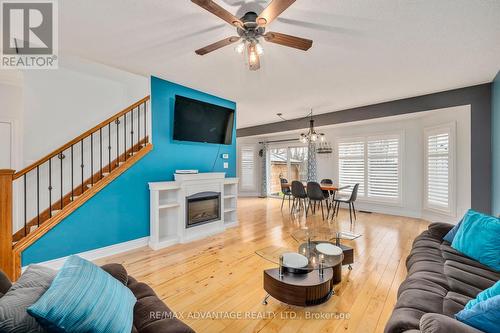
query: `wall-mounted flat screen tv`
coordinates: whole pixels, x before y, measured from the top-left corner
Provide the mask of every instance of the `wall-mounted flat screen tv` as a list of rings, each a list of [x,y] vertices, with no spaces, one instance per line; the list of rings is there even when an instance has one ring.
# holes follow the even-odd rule
[[[232,142],[232,137],[234,122],[234,110],[216,105],[200,101],[177,95],[175,97],[173,140],[223,144],[230,145]]]

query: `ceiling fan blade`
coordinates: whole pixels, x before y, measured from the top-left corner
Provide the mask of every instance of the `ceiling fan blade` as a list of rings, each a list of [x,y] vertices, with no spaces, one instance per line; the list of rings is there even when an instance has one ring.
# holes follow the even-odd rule
[[[269,24],[285,10],[297,0],[272,0],[270,4],[264,10],[257,19],[257,23],[261,26],[265,26]]]
[[[239,38],[241,37],[232,36],[216,42],[199,49],[194,52],[199,55],[204,55],[210,52],[214,51],[218,49],[236,42],[241,39]]]
[[[215,15],[232,25],[236,27],[244,29],[243,22],[232,14],[211,0],[190,0],[196,4]]]
[[[300,49],[306,51],[312,46],[313,41],[308,39],[293,36],[285,34],[274,32],[269,32],[263,35],[266,41],[294,48]]]

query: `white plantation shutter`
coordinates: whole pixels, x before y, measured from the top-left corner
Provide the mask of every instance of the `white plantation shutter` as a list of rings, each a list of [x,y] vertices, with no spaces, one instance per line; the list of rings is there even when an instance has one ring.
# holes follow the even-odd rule
[[[429,130],[426,131],[426,202],[428,207],[446,211],[451,211],[451,168],[451,132],[449,128],[441,128],[443,129]]]
[[[339,169],[339,183],[340,187],[350,185],[350,189],[344,191],[348,193],[352,192],[352,187],[357,183],[359,183],[358,196],[364,196],[365,192],[364,179],[365,181],[365,145],[364,140],[354,140],[352,141],[344,141],[338,143]]]
[[[254,151],[253,147],[241,147],[241,154],[240,173],[241,181],[240,185],[243,190],[254,190],[256,186],[255,181],[255,170]]]
[[[368,162],[367,171],[367,197],[376,199],[389,200],[396,200],[400,197],[399,160],[399,136],[386,136],[384,137],[371,137],[367,139],[367,157]]]

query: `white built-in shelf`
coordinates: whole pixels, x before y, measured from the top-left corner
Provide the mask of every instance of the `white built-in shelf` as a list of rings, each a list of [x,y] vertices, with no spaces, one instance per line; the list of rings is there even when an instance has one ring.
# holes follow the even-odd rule
[[[237,208],[238,178],[225,178],[225,173],[204,173],[200,174],[176,174],[173,181],[149,183],[150,197],[150,233],[149,246],[155,250],[205,237],[238,225]],[[186,197],[197,192],[208,191],[219,192],[221,197],[221,209],[223,213],[220,220],[187,229],[185,224],[186,212]]]
[[[181,205],[178,203],[170,203],[166,204],[160,205],[159,204],[158,209],[165,209],[178,207]]]

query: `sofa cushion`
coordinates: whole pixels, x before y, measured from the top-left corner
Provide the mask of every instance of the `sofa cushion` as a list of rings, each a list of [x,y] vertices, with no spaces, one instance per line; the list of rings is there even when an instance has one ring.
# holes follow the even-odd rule
[[[4,272],[0,270],[0,298],[9,290],[12,285],[11,281],[10,280],[4,273]]]
[[[106,264],[100,267],[102,268],[102,269],[119,281],[124,285],[127,286],[128,280],[128,276],[127,272],[124,267],[120,264],[116,263],[112,263],[110,264]]]
[[[500,273],[500,241],[500,218],[487,215],[477,212],[473,210],[469,210],[463,218],[462,224],[453,240],[452,247],[458,251],[474,259]]]
[[[56,271],[39,265],[30,265],[17,281],[11,287],[0,300],[0,332],[4,333],[13,332],[45,332],[45,330],[38,324],[36,320],[27,313],[26,309],[33,304],[47,291],[56,275]]]
[[[472,327],[458,321],[454,319],[444,315],[431,313],[431,314],[424,314],[420,320],[420,331],[423,333],[484,333]]]
[[[447,316],[453,317],[456,313],[462,310],[467,303],[471,298],[458,293],[452,292],[448,292],[448,294],[444,297],[443,302],[443,309],[441,313]]]
[[[440,297],[445,297],[448,292],[448,290],[442,286],[431,281],[420,279],[408,278],[401,284],[398,290],[398,297],[402,292],[406,290],[427,291],[442,296]]]
[[[37,321],[49,330],[59,332],[132,332],[133,310],[136,299],[129,289],[99,267],[77,256],[70,256],[66,261],[49,288],[37,302],[28,308],[28,313],[37,319]]]
[[[158,332],[173,333],[195,333],[192,329],[177,318],[173,312],[159,299],[151,287],[144,283],[138,282],[133,278],[129,276],[128,283],[128,287],[134,294],[137,300],[134,310],[134,321],[133,325],[135,330],[140,333],[154,333]]]

